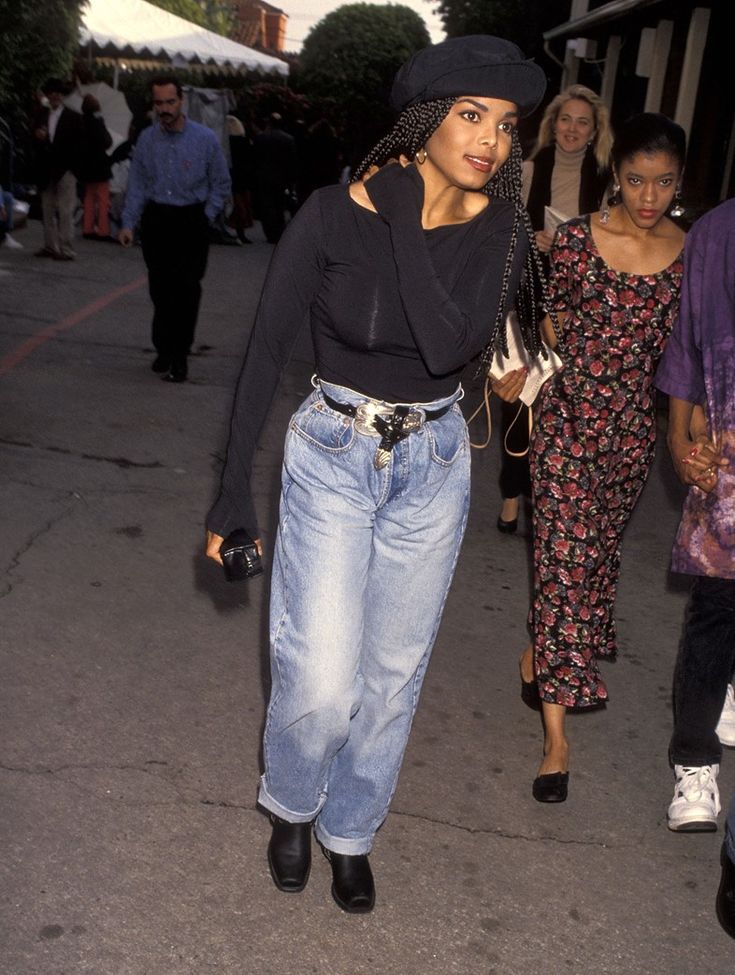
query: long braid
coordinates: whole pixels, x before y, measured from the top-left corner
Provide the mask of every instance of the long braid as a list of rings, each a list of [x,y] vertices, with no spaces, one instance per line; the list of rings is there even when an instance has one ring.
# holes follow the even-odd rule
[[[442,122],[456,101],[452,96],[414,105],[403,111],[398,118],[392,130],[375,145],[355,171],[352,181],[359,180],[371,166],[382,166],[391,158],[395,159],[402,154],[412,159]]]
[[[543,267],[528,213],[521,199],[522,175],[522,152],[517,134],[514,130],[510,157],[482,189],[488,196],[505,199],[514,205],[515,215],[509,248],[504,268],[499,306],[487,345],[480,356],[480,370],[486,371],[493,357],[499,335],[501,351],[507,356],[508,346],[504,310],[506,306],[519,230],[522,224],[529,242],[529,247],[515,301],[523,343],[534,357],[542,347],[540,331],[540,321],[544,313],[541,306],[547,310],[551,305]],[[352,181],[357,181],[373,166],[383,166],[389,159],[404,155],[412,160],[447,115],[456,101],[453,96],[416,104],[403,111],[390,132],[376,144],[355,170]],[[554,329],[559,337],[557,318],[551,313]]]
[[[541,338],[540,323],[551,304],[545,273],[528,212],[522,202],[521,192],[522,182],[522,154],[519,140],[514,129],[512,149],[510,157],[483,189],[489,195],[505,199],[514,204],[515,216],[510,245],[503,274],[502,287],[498,310],[489,341],[480,357],[480,372],[487,371],[495,353],[499,337],[499,346],[503,355],[508,356],[508,342],[504,311],[508,296],[509,283],[520,226],[524,229],[529,245],[514,303],[519,323],[523,344],[533,357],[541,351],[542,356],[547,357]],[[553,327],[558,339],[561,335],[555,313],[549,311]]]

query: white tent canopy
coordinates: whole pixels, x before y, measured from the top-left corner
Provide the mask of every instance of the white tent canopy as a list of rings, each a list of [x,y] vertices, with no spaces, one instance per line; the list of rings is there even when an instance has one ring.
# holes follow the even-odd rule
[[[139,58],[151,60],[163,59],[177,65],[190,64],[217,65],[237,70],[258,71],[288,76],[288,66],[285,62],[216,34],[143,0],[89,0],[82,13],[81,43],[86,46],[91,44],[103,55],[115,58]]]

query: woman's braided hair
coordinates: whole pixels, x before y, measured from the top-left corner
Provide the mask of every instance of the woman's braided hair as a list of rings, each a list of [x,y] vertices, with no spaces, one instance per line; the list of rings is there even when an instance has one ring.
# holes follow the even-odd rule
[[[482,189],[489,196],[505,199],[514,205],[515,215],[510,244],[503,274],[501,294],[495,321],[491,330],[488,343],[480,357],[480,370],[485,372],[493,359],[497,340],[504,355],[509,353],[504,314],[520,224],[524,226],[529,245],[515,304],[524,345],[533,356],[542,348],[539,325],[546,311],[551,305],[543,267],[529,216],[521,198],[522,155],[518,136],[514,129],[510,157]],[[390,159],[403,155],[413,159],[445,118],[456,101],[455,97],[446,97],[413,105],[402,112],[391,131],[374,146],[354,172],[353,181],[358,180],[373,166],[382,166]],[[556,332],[558,327],[552,312],[552,321]]]

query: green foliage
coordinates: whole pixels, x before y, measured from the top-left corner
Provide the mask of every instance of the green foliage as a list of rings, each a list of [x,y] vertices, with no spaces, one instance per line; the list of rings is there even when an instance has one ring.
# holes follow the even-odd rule
[[[518,44],[527,56],[540,57],[543,52],[542,32],[568,19],[570,6],[569,0],[439,0],[437,11],[443,23],[448,36],[453,37],[469,34],[486,33],[506,38]]]
[[[195,0],[148,0],[154,5],[169,12],[201,26],[206,26],[206,15],[201,5]]]
[[[238,114],[250,124],[260,125],[271,113],[276,112],[281,115],[287,131],[293,131],[298,123],[308,121],[311,113],[311,106],[305,96],[294,92],[284,85],[261,81],[255,84],[242,88],[240,92],[236,92]]]
[[[74,57],[78,48],[78,37],[81,12],[87,0],[0,0],[0,18],[3,53],[0,59],[0,115],[13,123],[20,124],[32,106],[34,94],[47,77],[69,78]]]
[[[292,85],[313,101],[329,101],[334,107],[334,116],[350,140],[366,146],[372,144],[389,126],[392,117],[387,104],[393,78],[400,65],[416,51],[426,46],[430,40],[426,26],[421,17],[410,8],[399,4],[380,5],[365,3],[343,5],[319,21],[305,39],[298,66],[292,77]]]
[[[223,36],[231,37],[235,26],[235,17],[231,5],[225,0],[202,0],[207,20],[206,26],[211,30]]]
[[[167,11],[205,28],[225,36],[230,36],[234,21],[232,10],[226,0],[148,0],[153,4]]]

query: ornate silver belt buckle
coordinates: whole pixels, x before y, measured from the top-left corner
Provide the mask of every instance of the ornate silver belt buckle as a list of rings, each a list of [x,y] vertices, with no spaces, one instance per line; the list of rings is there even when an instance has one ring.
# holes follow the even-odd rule
[[[391,415],[391,411],[380,407],[376,404],[368,402],[359,405],[356,410],[355,421],[355,430],[362,435],[376,437],[380,435],[373,425],[376,416],[387,416]]]

